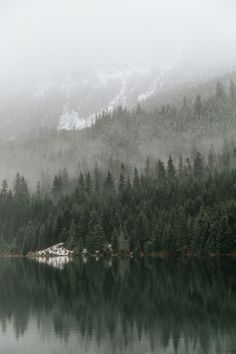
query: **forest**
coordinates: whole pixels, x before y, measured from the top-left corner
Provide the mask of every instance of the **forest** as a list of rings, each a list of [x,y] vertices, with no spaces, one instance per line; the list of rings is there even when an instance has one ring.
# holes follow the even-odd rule
[[[0,285],[0,354],[236,354],[236,91],[236,0],[99,0],[21,0],[0,0]]]
[[[118,160],[129,167],[141,169],[147,156],[152,160],[161,159],[166,161],[171,153],[174,160],[178,159],[181,154],[184,159],[188,157],[191,153],[193,145],[197,146],[198,151],[205,156],[213,145],[216,151],[220,150],[225,138],[229,141],[235,137],[236,127],[236,89],[234,81],[229,79],[212,83],[208,91],[201,85],[195,87],[194,94],[189,88],[176,94],[176,100],[169,97],[169,101],[158,101],[141,103],[132,108],[118,107],[111,112],[104,112],[99,115],[93,125],[85,129],[68,131],[64,130],[50,129],[43,126],[39,129],[13,137],[6,142],[4,138],[0,138],[0,180],[8,179],[10,185],[17,171],[27,177],[29,189],[32,191],[37,180],[39,180],[42,186],[47,178],[49,187],[44,187],[49,191],[56,173],[65,167],[71,176],[93,169],[96,161],[102,170],[111,169],[109,162],[111,155],[113,160]]]
[[[86,251],[91,254],[132,254],[136,255],[166,252],[186,255],[217,254],[225,254],[234,253],[236,249],[236,152],[231,143],[225,141],[222,151],[218,154],[211,148],[206,158],[193,149],[191,157],[184,160],[181,156],[176,164],[170,155],[166,163],[160,160],[154,161],[147,157],[143,169],[132,169],[117,160],[110,159],[110,170],[105,172],[96,165],[92,171],[81,172],[77,178],[71,178],[65,168],[55,175],[50,193],[43,192],[38,181],[35,193],[29,192],[25,178],[17,172],[14,182],[14,187],[10,189],[6,180],[3,181],[0,196],[0,235],[1,253],[25,255],[33,251],[39,250],[60,242],[65,242],[66,246],[78,254]]]

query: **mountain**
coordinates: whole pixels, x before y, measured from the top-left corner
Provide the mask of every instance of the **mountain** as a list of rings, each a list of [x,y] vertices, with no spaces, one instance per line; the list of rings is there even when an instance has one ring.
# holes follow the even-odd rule
[[[153,107],[162,102],[170,101],[171,97],[176,95],[180,98],[180,92],[208,81],[212,78],[219,75],[220,68],[209,71],[207,67],[202,66],[200,71],[193,65],[184,64],[180,59],[173,59],[173,61],[154,66],[117,64],[92,67],[63,75],[59,75],[34,82],[16,82],[14,86],[0,91],[0,137],[8,139],[22,133],[26,133],[38,128],[50,128],[62,130],[80,129],[91,126],[97,116],[104,112],[110,112],[119,106],[133,108],[138,102],[148,107]],[[226,72],[230,68],[225,66],[222,72]]]
[[[0,140],[0,179],[8,178],[11,182],[17,170],[31,181],[34,189],[37,180],[40,179],[42,183],[47,185],[46,190],[50,188],[52,182],[51,177],[65,167],[70,175],[79,175],[80,171],[86,171],[93,169],[96,162],[103,169],[119,167],[122,161],[127,168],[142,167],[147,155],[153,162],[160,158],[166,161],[171,153],[175,161],[180,155],[184,158],[197,150],[206,156],[210,148],[214,148],[219,153],[225,139],[231,141],[230,145],[232,149],[236,145],[233,139],[236,131],[236,87],[230,78],[235,78],[235,71],[216,79],[204,83],[188,85],[183,83],[174,90],[166,87],[157,95],[151,96],[142,101],[140,105],[130,106],[130,110],[119,105],[103,111],[92,125],[81,129],[74,129],[68,124],[66,129],[62,129],[62,121],[57,120],[56,124],[49,126],[48,122],[39,129],[21,134],[7,141]],[[41,102],[46,101],[47,93],[41,90]],[[74,107],[73,117],[76,123],[76,111]],[[73,102],[70,95],[68,101]],[[66,113],[63,113],[64,123]],[[47,111],[48,115],[53,111]],[[49,104],[49,108],[54,109]]]
[[[96,116],[102,113],[103,111],[110,112],[119,106],[125,106],[130,107],[134,106],[137,102],[141,102],[164,88],[167,83],[167,77],[172,67],[166,65],[160,68],[152,68],[147,66],[141,65],[128,66],[124,65],[112,65],[106,66],[102,66],[74,72],[62,77],[58,76],[53,78],[32,83],[16,83],[15,87],[9,92],[3,92],[0,96],[0,135],[10,137],[42,127],[54,128],[61,130],[81,129],[90,126],[94,121]]]

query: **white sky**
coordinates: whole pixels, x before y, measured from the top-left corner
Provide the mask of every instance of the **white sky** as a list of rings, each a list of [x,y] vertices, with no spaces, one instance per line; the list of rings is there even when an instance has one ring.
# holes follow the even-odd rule
[[[236,1],[232,0],[0,0],[0,81],[5,82],[13,79],[19,79],[30,76],[37,77],[59,72],[69,72],[87,65],[97,65],[101,63],[142,63],[151,64],[170,61],[181,52],[183,56],[191,56],[202,60],[217,57],[222,54],[230,56],[236,54]]]

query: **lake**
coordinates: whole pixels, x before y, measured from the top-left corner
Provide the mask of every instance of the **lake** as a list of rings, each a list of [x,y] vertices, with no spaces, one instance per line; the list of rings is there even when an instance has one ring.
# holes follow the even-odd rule
[[[60,354],[97,353],[101,354],[124,353],[146,354],[153,353],[163,354],[236,353],[236,261],[232,259],[210,259],[206,261],[199,259],[165,259],[153,258],[101,260],[97,259],[51,259],[46,262],[27,259],[0,258],[0,353],[9,354],[15,353],[20,354]]]

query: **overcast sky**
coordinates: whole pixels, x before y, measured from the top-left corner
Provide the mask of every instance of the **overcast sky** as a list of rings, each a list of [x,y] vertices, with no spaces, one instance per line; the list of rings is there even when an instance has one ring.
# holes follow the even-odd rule
[[[0,78],[1,82],[15,78],[47,76],[52,73],[72,71],[87,65],[97,65],[103,63],[126,63],[131,64],[144,63],[150,65],[157,63],[172,61],[180,56],[186,57],[190,56],[201,59],[235,55],[236,45],[236,3],[232,0],[158,0],[0,0]]]

